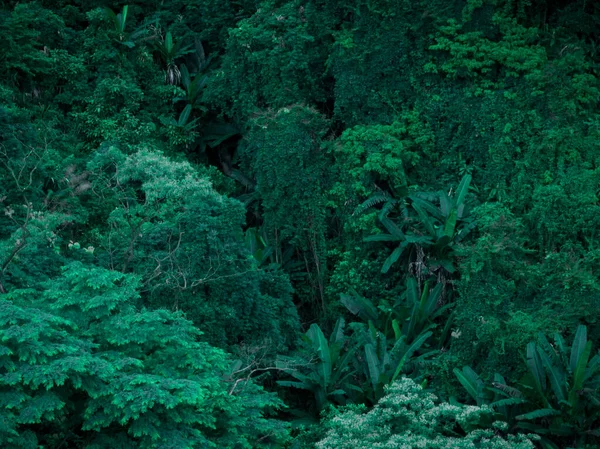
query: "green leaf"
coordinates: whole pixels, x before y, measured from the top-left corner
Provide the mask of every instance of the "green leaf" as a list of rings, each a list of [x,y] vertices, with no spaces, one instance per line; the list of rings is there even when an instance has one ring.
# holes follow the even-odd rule
[[[377,356],[376,352],[373,346],[369,343],[364,346],[369,375],[374,392],[377,391],[379,384],[379,380],[381,372],[379,366],[379,360]]]
[[[401,245],[394,249],[394,250],[391,254],[385,261],[381,270],[382,273],[387,273],[393,264],[399,259],[403,252],[406,246],[404,241]]]
[[[455,195],[454,207],[458,210],[458,206],[463,205],[472,179],[472,175],[467,174],[463,176],[460,182]]]
[[[364,242],[395,242],[402,241],[402,238],[394,236],[390,234],[376,234],[374,235],[368,236],[363,239]]]
[[[475,220],[470,222],[461,228],[458,232],[454,238],[454,242],[457,243],[461,242],[466,236],[468,236],[471,231],[476,228],[477,224],[477,220],[476,222]]]
[[[189,118],[192,111],[192,106],[188,104],[183,110],[180,115],[179,117],[178,124],[179,127],[185,126],[188,121]]]
[[[291,387],[306,390],[311,390],[312,392],[312,388],[308,385],[303,382],[291,381],[277,381],[277,384],[284,387]]]
[[[353,215],[358,215],[362,213],[368,209],[378,204],[387,202],[391,202],[396,203],[394,202],[398,202],[386,194],[378,194],[374,195],[366,200],[357,207],[353,213]]]
[[[519,390],[513,387],[506,385],[506,381],[502,379],[501,381],[495,378],[495,380],[492,384],[494,388],[489,389],[499,394],[502,394],[509,397],[522,397],[523,393]],[[500,376],[497,373],[496,376]]]
[[[593,377],[597,372],[600,367],[600,353],[598,353],[591,359],[586,369],[584,377],[584,382]]]
[[[451,239],[454,235],[457,219],[457,211],[454,207],[450,212],[449,216],[446,221],[444,227],[444,233],[447,237]]]
[[[362,320],[366,322],[370,320],[377,321],[379,316],[379,312],[373,303],[368,299],[361,296],[354,292],[352,295],[344,294],[340,294],[340,302],[353,314],[359,316]]]
[[[483,405],[485,399],[482,392],[483,390],[483,382],[477,374],[468,366],[464,366],[462,372],[455,368],[453,371],[455,375],[461,384],[465,388],[467,392],[475,401],[478,406]]]
[[[386,216],[380,216],[379,219],[380,221],[388,232],[393,236],[400,239],[404,239],[405,235],[400,227],[395,224],[391,219]]]
[[[402,332],[399,324],[397,320],[398,319],[393,319],[392,322],[392,326],[394,333],[395,339],[398,340],[402,337]]]
[[[579,325],[576,332],[571,348],[570,361],[570,368],[572,373],[574,373],[577,367],[580,358],[586,346],[587,340],[587,328],[583,325]]]
[[[330,336],[330,344],[342,344],[345,338],[344,331],[345,321],[343,317],[340,317],[336,322],[334,329]]]
[[[520,415],[515,418],[518,420],[533,420],[545,417],[551,416],[555,416],[560,415],[560,412],[554,409],[550,408],[543,408],[545,409],[540,409],[527,413]]]
[[[564,375],[559,368],[554,365],[547,354],[541,347],[537,347],[537,351],[549,377],[551,386],[557,400],[566,400],[566,379]]]
[[[391,380],[393,382],[397,379],[407,361],[413,356],[415,352],[419,350],[422,346],[431,336],[433,332],[426,332],[415,339],[412,343],[406,350],[402,358],[398,364],[394,373]]]
[[[413,208],[419,213],[417,210],[419,207],[424,214],[425,210],[428,214],[438,220],[443,220],[444,216],[441,212],[436,206],[425,200],[415,195],[408,196],[411,199]],[[417,208],[415,208],[415,204]]]
[[[437,233],[434,226],[433,222],[423,209],[417,202],[413,202],[412,206],[418,214],[421,223],[425,228],[428,233],[432,238],[437,239]]]
[[[180,69],[182,86],[183,85],[188,90],[191,84],[191,77],[188,69],[186,65],[185,64],[181,64],[179,68]]]
[[[443,287],[443,283],[438,283],[430,293],[428,289],[424,289],[423,296],[421,300],[420,309],[420,317],[423,321],[429,319],[437,307],[439,301],[441,297]]]
[[[528,401],[522,398],[504,398],[506,399],[501,399],[493,402],[489,404],[490,407],[495,408],[504,407],[514,405],[518,405],[526,403]]]
[[[121,25],[120,32],[123,33],[125,29],[126,22],[128,13],[128,5],[124,5],[123,8],[121,15]]]
[[[548,405],[548,401],[544,393],[546,386],[546,378],[541,360],[537,351],[535,343],[532,342],[527,345],[526,354],[527,365],[532,376],[536,390],[546,405]]]
[[[579,355],[577,364],[575,370],[573,374],[573,384],[569,393],[569,402],[572,408],[572,412],[576,413],[575,409],[578,401],[579,393],[583,386],[585,371],[591,352],[592,342],[588,341],[585,345],[582,352]]]
[[[557,445],[553,442],[552,441],[545,438],[542,438],[538,441],[542,449],[560,449],[558,445]]]
[[[165,38],[165,42],[164,44],[166,55],[171,55],[173,51],[173,40],[171,32],[167,32]]]
[[[321,361],[318,365],[318,371],[320,375],[320,385],[326,389],[329,384],[330,376],[331,378],[332,366],[331,355],[327,339],[325,337],[320,327],[314,322],[310,327],[307,333],[308,338],[312,341],[314,346]]]

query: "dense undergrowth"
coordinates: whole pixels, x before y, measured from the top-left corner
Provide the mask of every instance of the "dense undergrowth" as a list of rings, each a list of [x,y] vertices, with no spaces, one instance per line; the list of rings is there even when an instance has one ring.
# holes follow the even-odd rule
[[[600,134],[598,54],[599,4],[584,0],[187,0],[115,2],[45,0],[24,3],[8,0],[0,6],[0,352],[0,447],[5,448],[236,448],[590,448],[600,446],[600,246]]]

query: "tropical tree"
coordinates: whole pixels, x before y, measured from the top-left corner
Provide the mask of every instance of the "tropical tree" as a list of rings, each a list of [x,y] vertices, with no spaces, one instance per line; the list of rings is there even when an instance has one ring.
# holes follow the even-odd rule
[[[151,310],[140,307],[139,277],[74,262],[64,267],[62,275],[48,283],[44,291],[16,290],[0,297],[0,362],[1,446],[9,449],[67,446],[97,448],[107,447],[146,448],[212,446],[234,448],[268,447],[286,439],[285,425],[266,419],[266,408],[282,406],[280,401],[250,383],[248,390],[229,393],[229,385],[221,379],[228,365],[227,354],[199,340],[201,333],[180,313],[173,313],[163,309]],[[254,417],[250,423],[244,416]]]

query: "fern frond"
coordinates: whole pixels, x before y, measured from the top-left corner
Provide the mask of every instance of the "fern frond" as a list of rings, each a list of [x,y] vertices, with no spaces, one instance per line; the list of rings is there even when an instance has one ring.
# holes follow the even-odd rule
[[[359,215],[378,204],[389,202],[394,203],[398,201],[385,194],[377,194],[372,196],[366,200],[357,207],[352,215]]]

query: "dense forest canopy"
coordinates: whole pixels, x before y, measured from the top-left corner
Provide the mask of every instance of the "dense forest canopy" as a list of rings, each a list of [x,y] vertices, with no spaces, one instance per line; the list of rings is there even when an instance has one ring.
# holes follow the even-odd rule
[[[600,119],[600,3],[589,0],[172,0],[164,1],[6,0],[0,6],[0,336],[0,447],[10,449],[386,448],[528,449],[593,448],[600,446]]]

